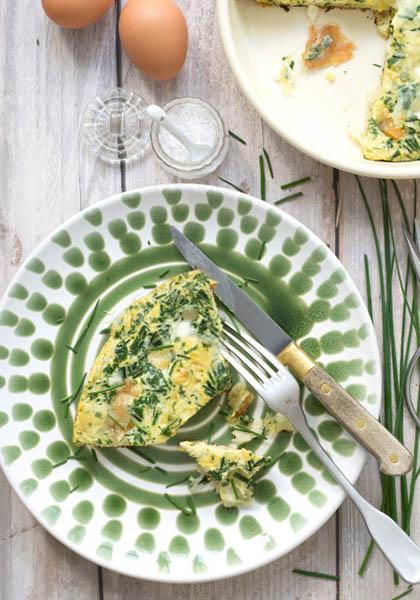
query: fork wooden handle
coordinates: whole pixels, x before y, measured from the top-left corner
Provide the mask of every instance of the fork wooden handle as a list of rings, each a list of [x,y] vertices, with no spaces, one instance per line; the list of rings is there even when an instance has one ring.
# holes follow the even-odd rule
[[[346,392],[339,384],[320,367],[296,344],[292,343],[279,354],[278,358],[312,393],[338,422],[353,435],[356,440],[378,459],[381,471],[388,475],[401,475],[407,473],[412,467],[412,456],[404,446],[387,430],[361,405]]]

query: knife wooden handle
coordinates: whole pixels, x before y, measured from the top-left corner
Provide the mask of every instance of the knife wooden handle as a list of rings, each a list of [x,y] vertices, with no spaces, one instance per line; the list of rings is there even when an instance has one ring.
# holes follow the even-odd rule
[[[388,475],[401,475],[407,473],[412,467],[412,456],[404,446],[387,430],[361,405],[354,399],[331,377],[320,367],[295,343],[292,343],[279,354],[278,358],[314,395],[328,411],[348,431],[353,435],[356,440],[378,459],[381,471]]]

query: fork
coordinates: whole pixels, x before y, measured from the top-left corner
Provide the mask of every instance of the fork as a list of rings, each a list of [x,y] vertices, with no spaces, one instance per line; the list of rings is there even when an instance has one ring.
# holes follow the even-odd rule
[[[389,517],[375,508],[363,498],[322,447],[307,423],[303,410],[293,394],[284,394],[284,377],[285,369],[274,356],[253,338],[244,332],[238,332],[225,322],[221,339],[221,354],[266,403],[269,408],[286,416],[298,431],[307,444],[354,503],[361,514],[373,539],[393,568],[408,583],[415,584],[420,582],[420,549],[400,527]]]

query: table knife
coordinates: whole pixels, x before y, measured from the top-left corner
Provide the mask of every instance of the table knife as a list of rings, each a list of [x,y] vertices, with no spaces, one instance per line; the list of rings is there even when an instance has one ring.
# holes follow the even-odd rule
[[[192,242],[175,227],[171,226],[171,231],[173,242],[183,257],[191,266],[204,272],[208,277],[216,282],[215,294],[223,303],[250,332],[287,367],[297,380],[303,384],[353,437],[378,459],[381,472],[390,475],[401,475],[407,473],[412,465],[412,456],[404,446],[389,432],[360,404],[347,393],[325,370],[315,363],[283,329],[270,317]]]

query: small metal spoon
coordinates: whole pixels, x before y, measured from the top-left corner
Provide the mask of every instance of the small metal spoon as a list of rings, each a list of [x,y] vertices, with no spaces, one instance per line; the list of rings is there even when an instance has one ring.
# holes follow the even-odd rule
[[[187,150],[190,156],[191,162],[199,162],[203,160],[211,154],[212,147],[207,144],[195,143],[180,130],[178,126],[174,123],[163,109],[156,105],[151,105],[146,108],[147,113],[151,119],[157,122],[173,135]]]

